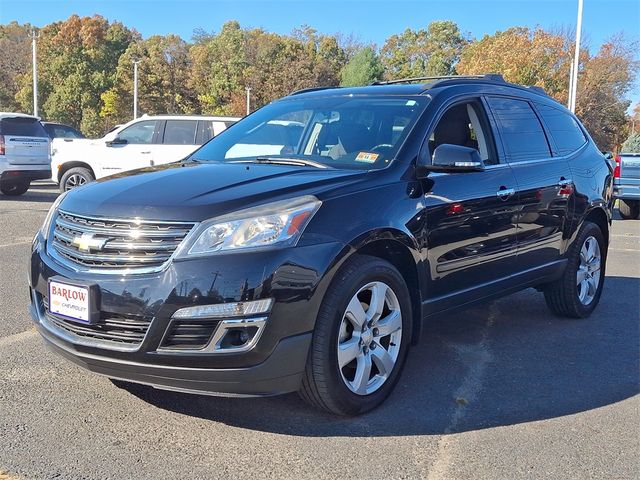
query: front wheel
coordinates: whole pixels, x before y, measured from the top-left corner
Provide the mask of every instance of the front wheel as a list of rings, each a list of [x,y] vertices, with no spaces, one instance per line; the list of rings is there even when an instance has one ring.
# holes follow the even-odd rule
[[[340,415],[357,415],[373,409],[385,400],[394,388],[403,366],[410,340],[412,320],[410,295],[403,277],[393,265],[376,257],[354,256],[338,272],[326,294],[319,312],[300,393],[301,397],[313,406]]]
[[[625,200],[619,199],[619,213],[622,219],[637,219],[640,215],[640,200]]]
[[[70,169],[63,174],[60,180],[60,189],[61,193],[83,185],[94,180],[95,178],[91,170],[83,167],[76,167]]]
[[[574,318],[584,318],[590,315],[599,302],[604,282],[604,278],[607,246],[602,232],[599,226],[588,221],[583,224],[578,234],[568,257],[568,263],[562,278],[544,287],[545,300],[550,310],[557,315]]]

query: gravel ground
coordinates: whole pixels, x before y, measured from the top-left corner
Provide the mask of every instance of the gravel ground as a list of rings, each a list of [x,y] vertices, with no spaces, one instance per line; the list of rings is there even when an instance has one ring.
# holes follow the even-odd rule
[[[26,263],[31,240],[57,193],[54,187],[40,184],[18,199],[0,198],[0,415],[0,478],[211,478],[243,477],[274,478],[360,478],[364,477],[451,479],[575,478],[640,479],[640,412],[638,398],[640,374],[640,221],[614,221],[604,294],[600,305],[592,317],[578,322],[555,318],[547,311],[542,296],[532,289],[431,322],[420,344],[411,351],[402,379],[392,397],[377,411],[354,419],[337,418],[311,410],[294,395],[260,399],[226,399],[165,392],[146,387],[118,388],[105,378],[90,374],[46,351],[27,314]]]

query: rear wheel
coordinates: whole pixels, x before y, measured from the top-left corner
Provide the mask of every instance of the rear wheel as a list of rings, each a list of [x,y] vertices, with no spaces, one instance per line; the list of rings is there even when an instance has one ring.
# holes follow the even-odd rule
[[[411,304],[408,289],[401,275],[393,265],[378,258],[366,256],[355,256],[342,267],[326,294],[318,316],[300,394],[303,399],[315,407],[340,415],[357,415],[372,409],[384,401],[394,388],[404,363],[410,338],[411,324]]]
[[[30,186],[30,182],[26,182],[7,182],[0,184],[0,190],[4,195],[11,196],[18,196],[23,194],[27,192]]]
[[[607,246],[600,228],[596,224],[586,221],[578,234],[568,258],[568,263],[562,278],[546,286],[544,292],[546,302],[551,311],[558,315],[573,318],[584,318],[590,315],[598,303],[603,289]]]
[[[638,219],[640,215],[640,200],[625,200],[619,199],[619,212],[622,219]]]
[[[76,167],[70,169],[63,174],[60,181],[60,189],[61,193],[83,185],[95,179],[94,175],[89,169],[82,167]]]

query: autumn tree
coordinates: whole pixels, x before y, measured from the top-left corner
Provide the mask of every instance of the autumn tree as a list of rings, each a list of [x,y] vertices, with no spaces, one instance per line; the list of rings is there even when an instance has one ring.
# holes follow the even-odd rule
[[[20,103],[16,100],[16,96],[21,88],[22,80],[30,70],[31,66],[31,46],[30,35],[33,28],[28,24],[21,25],[14,21],[4,25],[0,25],[0,60],[0,111],[13,111],[21,109]],[[32,111],[30,108],[25,111]]]
[[[381,78],[383,73],[384,69],[375,51],[370,47],[365,47],[355,54],[342,70],[341,75],[341,86],[350,86],[367,85]]]
[[[428,25],[427,29],[415,30],[407,29],[401,34],[392,36],[387,39],[381,50],[381,59],[386,75],[389,79],[428,76],[447,75],[456,74],[456,66],[463,48],[467,41],[460,31],[456,23],[451,21],[434,21]]]

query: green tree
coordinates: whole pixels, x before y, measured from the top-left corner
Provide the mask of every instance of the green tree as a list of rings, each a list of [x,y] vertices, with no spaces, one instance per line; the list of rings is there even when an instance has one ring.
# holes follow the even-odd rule
[[[426,76],[448,75],[456,73],[456,66],[463,48],[467,41],[461,33],[457,25],[451,21],[434,21],[425,29],[417,30],[407,29],[401,34],[392,36],[387,39],[381,50],[381,60],[388,78],[402,78]]]
[[[352,86],[367,85],[381,78],[383,73],[384,69],[374,49],[370,47],[365,47],[353,55],[351,59],[342,70],[341,75],[341,86]]]
[[[636,133],[629,136],[622,145],[621,152],[626,153],[640,153],[640,133]]]
[[[20,110],[24,107],[15,99],[21,87],[22,79],[31,68],[31,48],[30,35],[32,28],[29,24],[21,25],[13,21],[8,24],[0,26],[0,61],[0,111],[13,111]],[[32,112],[32,104],[23,109],[27,112]]]

